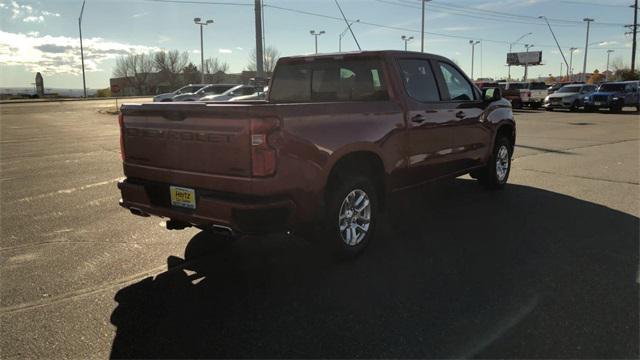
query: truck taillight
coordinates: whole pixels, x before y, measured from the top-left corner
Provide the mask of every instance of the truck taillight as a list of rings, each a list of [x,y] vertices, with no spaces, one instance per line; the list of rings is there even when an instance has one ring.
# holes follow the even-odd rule
[[[250,127],[251,133],[251,149],[252,171],[252,175],[256,177],[266,177],[274,174],[276,170],[277,157],[276,150],[269,145],[268,138],[269,134],[279,127],[278,120],[273,118],[269,119],[252,119]]]
[[[120,131],[120,146],[121,158],[124,162],[125,157],[124,146],[124,122],[123,115],[121,112],[118,116],[118,120]]]

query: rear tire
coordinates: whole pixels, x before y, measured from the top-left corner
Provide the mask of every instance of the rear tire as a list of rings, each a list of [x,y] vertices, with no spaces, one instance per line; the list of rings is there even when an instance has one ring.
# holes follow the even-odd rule
[[[553,108],[549,106],[550,107],[546,107],[545,110],[547,111],[551,111],[549,112],[553,111]]]
[[[574,101],[569,109],[570,112],[573,112],[578,111],[579,107],[579,104],[577,100],[575,101]]]
[[[483,168],[473,173],[474,177],[477,178],[480,183],[488,189],[498,190],[503,189],[507,182],[510,173],[511,165],[511,160],[513,149],[513,145],[508,138],[503,136],[496,139],[492,155],[487,165]]]
[[[377,221],[378,209],[378,198],[375,186],[368,178],[361,175],[348,175],[343,178],[337,179],[335,184],[329,188],[326,206],[326,214],[321,229],[322,239],[318,239],[324,244],[328,245],[331,252],[339,259],[347,259],[354,258],[363,252],[373,237]]]

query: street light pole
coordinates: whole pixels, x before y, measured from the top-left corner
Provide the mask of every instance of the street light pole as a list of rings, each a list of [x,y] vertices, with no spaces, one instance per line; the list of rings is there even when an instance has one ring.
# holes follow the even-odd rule
[[[509,43],[509,53],[513,52],[512,51],[512,45],[517,43],[517,42],[521,40],[525,37],[533,34],[530,32],[519,37],[518,39],[511,43]],[[511,75],[510,70],[511,66],[512,65],[508,64],[508,80],[511,80]]]
[[[582,81],[586,83],[586,75],[587,57],[588,53],[589,37],[590,22],[594,21],[594,19],[589,18],[585,18],[583,19],[587,24],[586,37],[585,46],[585,50],[583,66],[582,77]]]
[[[83,80],[83,84],[84,98],[87,98],[87,93],[85,75],[84,55],[83,52],[82,30],[82,19],[85,3],[85,1],[83,0],[83,2],[80,14],[78,21],[79,27],[80,46],[81,54],[82,74]]]
[[[318,37],[324,34],[325,34],[325,32],[324,30],[317,32],[315,30],[311,30],[310,33],[312,35],[315,37],[315,54],[318,54]]]
[[[421,30],[421,52],[424,52],[424,43],[425,23],[425,12],[426,2],[431,1],[432,0],[422,0],[422,8],[421,15],[422,13]]]
[[[353,22],[350,23],[344,31],[339,34],[339,52],[341,52],[341,43],[342,39],[346,34],[349,30],[351,26],[355,23],[360,22],[360,20],[358,19]]]
[[[570,50],[570,62],[568,72],[568,76],[570,81],[573,81],[573,71],[572,62],[573,52],[578,49],[574,47],[571,47]]]
[[[213,23],[213,20],[207,20],[203,22],[201,18],[194,18],[194,22],[196,25],[200,25],[200,35],[201,51],[200,49],[201,57],[201,83],[204,84],[205,82],[205,77],[204,72],[205,74],[204,63],[203,41],[203,26]]]
[[[414,37],[412,36],[408,37],[404,35],[402,35],[401,38],[404,42],[404,49],[406,52],[408,48],[407,45],[408,42],[414,39]]]
[[[607,50],[607,59],[606,68],[605,77],[605,81],[608,81],[609,68],[609,64],[610,54],[615,51],[611,49]]]
[[[469,40],[469,44],[471,45],[472,49],[471,68],[471,79],[473,82],[474,78],[474,63],[475,45],[476,45],[480,43],[480,41]]]
[[[528,65],[529,61],[528,54],[530,48],[534,47],[534,45],[532,44],[525,44],[526,52],[527,53],[525,62],[525,66],[524,77],[523,81],[527,81],[528,75]]]

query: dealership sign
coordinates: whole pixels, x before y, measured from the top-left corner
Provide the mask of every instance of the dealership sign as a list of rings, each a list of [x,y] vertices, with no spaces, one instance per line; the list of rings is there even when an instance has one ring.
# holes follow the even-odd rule
[[[507,65],[540,65],[542,60],[542,51],[536,51],[534,52],[530,52],[508,53],[507,56]]]

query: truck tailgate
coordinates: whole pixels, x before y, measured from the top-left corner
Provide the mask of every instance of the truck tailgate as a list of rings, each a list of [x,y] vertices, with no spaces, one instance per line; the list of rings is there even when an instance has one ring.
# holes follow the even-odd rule
[[[251,140],[250,127],[252,118],[261,117],[256,113],[264,113],[265,105],[247,104],[238,105],[230,104],[182,103],[153,103],[151,104],[127,104],[122,107],[122,120],[123,160],[129,165],[137,165],[204,174],[246,177],[251,177]]]

